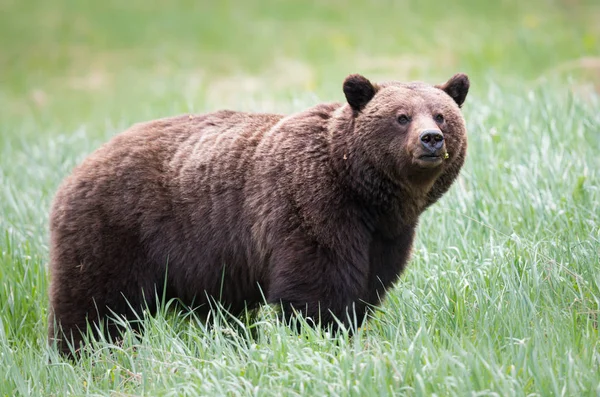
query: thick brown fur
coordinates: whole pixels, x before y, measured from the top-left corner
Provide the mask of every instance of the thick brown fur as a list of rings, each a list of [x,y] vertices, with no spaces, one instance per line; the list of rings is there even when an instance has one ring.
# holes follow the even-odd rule
[[[321,104],[289,116],[222,111],[200,115],[187,115],[138,124],[109,141],[78,166],[59,188],[51,212],[51,270],[49,338],[65,353],[70,352],[65,337],[79,346],[87,321],[97,327],[112,312],[131,318],[148,305],[152,310],[154,299],[166,287],[166,298],[177,298],[187,305],[202,306],[211,296],[235,313],[264,302],[282,305],[285,316],[296,310],[326,325],[335,325],[337,319],[346,324],[355,316],[362,321],[369,305],[377,305],[402,272],[409,257],[419,215],[447,191],[463,166],[467,145],[465,124],[459,109],[469,89],[469,79],[460,73],[442,85],[392,82],[373,84],[359,74],[347,77],[344,86],[347,103]],[[425,129],[438,129],[444,136],[443,160],[424,161],[419,134]]]

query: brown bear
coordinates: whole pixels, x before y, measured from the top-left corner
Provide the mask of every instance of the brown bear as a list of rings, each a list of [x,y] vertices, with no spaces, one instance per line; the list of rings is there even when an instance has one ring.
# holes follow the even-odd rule
[[[49,341],[56,342],[63,353],[69,354],[69,343],[79,346],[88,321],[93,330],[115,314],[131,319],[146,308],[154,309],[157,295],[202,309],[213,298],[236,314],[265,302],[280,306],[284,318],[296,311],[322,325],[336,326],[364,320],[368,308],[378,304],[403,270],[409,257],[419,215],[449,189],[464,163],[467,146],[466,127],[460,109],[469,90],[469,78],[458,73],[443,84],[434,86],[419,82],[384,82],[376,85],[361,75],[348,75],[343,84],[346,103],[320,104],[289,116],[226,111],[161,119],[137,125],[118,135],[93,153],[61,184],[53,203],[50,219],[50,298]],[[114,323],[104,330],[115,335]]]

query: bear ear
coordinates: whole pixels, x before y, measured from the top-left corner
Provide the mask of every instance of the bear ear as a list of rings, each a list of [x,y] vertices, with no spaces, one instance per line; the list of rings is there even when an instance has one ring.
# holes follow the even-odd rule
[[[470,82],[468,76],[462,73],[458,73],[452,77],[445,83],[440,85],[436,85],[436,87],[442,90],[452,97],[460,108],[464,102],[468,92],[470,86]]]
[[[376,92],[376,88],[368,79],[361,75],[357,74],[351,74],[345,80],[343,86],[343,90],[348,103],[354,111],[361,111],[368,102],[372,99]]]

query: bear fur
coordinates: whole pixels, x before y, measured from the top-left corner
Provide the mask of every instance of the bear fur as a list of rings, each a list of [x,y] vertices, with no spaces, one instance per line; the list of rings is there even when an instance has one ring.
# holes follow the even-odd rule
[[[78,348],[88,321],[95,328],[116,313],[132,320],[136,313],[155,308],[155,297],[163,295],[202,309],[212,297],[236,314],[265,302],[281,306],[284,317],[296,311],[324,325],[349,324],[354,320],[362,321],[371,306],[379,304],[408,262],[419,215],[446,192],[460,172],[467,148],[466,126],[460,110],[469,89],[468,76],[459,73],[441,85],[434,86],[419,82],[388,82],[373,84],[361,75],[349,75],[344,82],[345,103],[320,104],[290,116],[223,111],[161,119],[136,125],[113,138],[84,160],[62,184],[55,197],[50,215],[50,301],[49,340],[69,355],[69,342]],[[109,324],[106,332],[114,335],[117,329]],[[423,131],[434,131],[424,138]]]

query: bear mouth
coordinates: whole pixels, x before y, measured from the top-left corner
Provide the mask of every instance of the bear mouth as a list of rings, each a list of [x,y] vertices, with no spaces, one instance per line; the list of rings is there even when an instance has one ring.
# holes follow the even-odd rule
[[[438,166],[442,164],[443,160],[443,157],[439,155],[431,154],[426,154],[420,156],[416,158],[416,163],[420,166],[424,168],[433,168]]]

